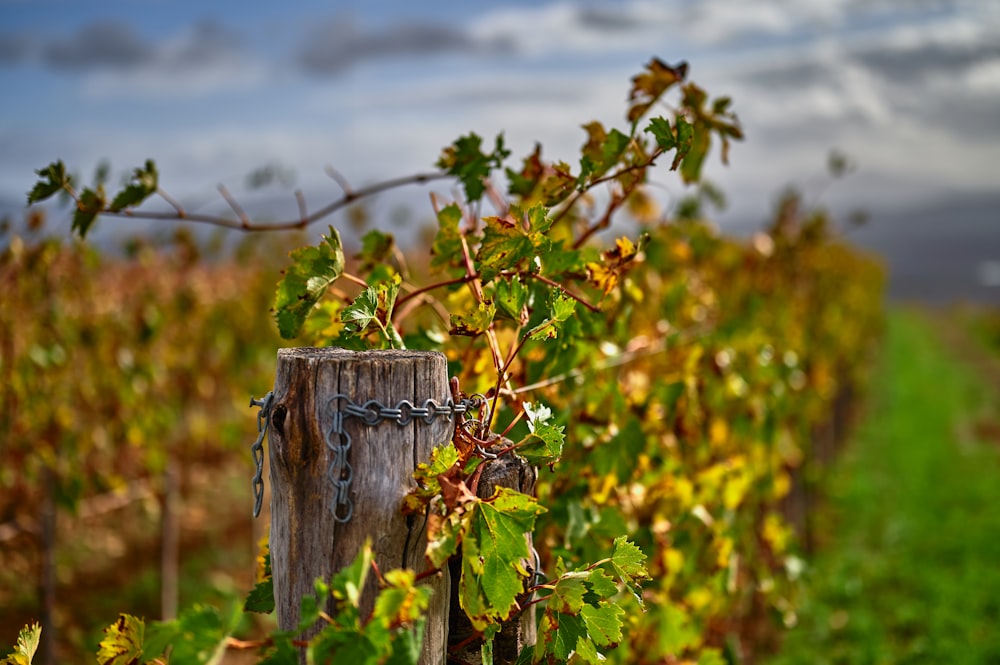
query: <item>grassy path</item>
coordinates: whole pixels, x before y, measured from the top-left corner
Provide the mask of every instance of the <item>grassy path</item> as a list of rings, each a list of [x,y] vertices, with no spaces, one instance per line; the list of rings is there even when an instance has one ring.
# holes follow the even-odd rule
[[[824,546],[811,569],[799,624],[772,665],[803,664],[1000,663],[1000,442],[975,434],[996,430],[982,425],[1000,420],[995,389],[966,367],[955,363],[924,320],[913,314],[895,312],[890,316],[887,339],[865,422],[831,476],[829,511],[822,516]]]

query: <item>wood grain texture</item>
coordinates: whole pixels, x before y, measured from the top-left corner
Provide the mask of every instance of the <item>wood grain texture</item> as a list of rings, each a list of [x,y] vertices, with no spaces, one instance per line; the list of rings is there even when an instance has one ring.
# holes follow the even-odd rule
[[[374,399],[389,407],[407,399],[418,405],[430,398],[443,405],[450,396],[445,356],[434,352],[396,351],[355,352],[332,348],[298,348],[279,350],[270,431],[271,528],[270,547],[278,624],[281,629],[294,629],[298,623],[300,598],[313,592],[313,581],[318,577],[326,578],[352,561],[368,538],[372,541],[375,561],[382,571],[405,566],[420,572],[427,568],[424,556],[426,537],[424,519],[407,519],[399,512],[402,499],[414,484],[412,475],[417,463],[428,459],[433,448],[451,439],[454,422],[440,416],[430,424],[419,419],[403,427],[391,420],[368,426],[358,417],[345,418],[343,427],[352,439],[348,460],[353,468],[351,496],[354,505],[352,520],[338,524],[331,510],[336,491],[326,474],[333,457],[326,441],[341,402],[333,396],[343,393],[359,405]],[[447,571],[425,581],[433,590],[421,664],[444,663],[447,640],[447,621],[450,580]],[[373,573],[363,589],[361,604],[363,616],[372,611],[377,587]]]

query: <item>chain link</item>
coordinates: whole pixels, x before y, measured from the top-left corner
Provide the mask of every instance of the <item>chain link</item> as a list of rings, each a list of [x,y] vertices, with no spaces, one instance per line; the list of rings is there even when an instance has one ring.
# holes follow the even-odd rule
[[[332,454],[331,461],[327,469],[327,477],[336,490],[331,510],[336,521],[346,523],[352,518],[354,507],[350,492],[354,469],[348,460],[353,440],[345,428],[345,420],[352,417],[360,420],[365,426],[375,426],[386,421],[394,422],[402,428],[420,420],[429,425],[442,416],[451,422],[456,416],[462,416],[485,407],[486,399],[480,394],[455,402],[450,396],[444,404],[428,398],[418,405],[411,400],[401,400],[394,406],[388,406],[376,400],[370,400],[360,405],[344,394],[336,394],[328,400],[327,407],[333,414],[332,424],[325,437],[325,444]],[[262,507],[263,497],[263,441],[268,428],[273,397],[273,390],[260,400],[251,398],[250,405],[261,407],[257,414],[258,424],[258,436],[251,448],[255,469],[252,485],[254,494],[254,518],[258,517]],[[481,420],[473,418],[462,421],[464,427],[471,423],[482,424]],[[482,419],[489,422],[488,416]],[[332,407],[337,402],[337,408]]]
[[[262,508],[264,484],[263,477],[264,457],[263,442],[270,418],[270,411],[273,400],[273,391],[267,393],[263,399],[258,400],[251,397],[250,406],[260,406],[257,416],[258,437],[251,447],[252,455],[255,467],[255,474],[252,480],[252,485],[254,496],[253,518],[258,517]]]
[[[386,421],[394,422],[401,428],[419,420],[430,425],[439,417],[444,417],[449,421],[485,404],[485,398],[478,395],[456,402],[451,398],[442,404],[433,399],[424,400],[419,406],[410,400],[401,400],[394,406],[388,406],[376,400],[370,400],[360,405],[344,394],[335,394],[328,402],[327,406],[333,413],[332,424],[326,435],[326,445],[332,453],[332,458],[327,470],[327,476],[336,490],[333,504],[331,508],[335,520],[341,523],[349,522],[353,515],[354,505],[349,491],[353,477],[353,469],[349,461],[352,438],[343,425],[348,417],[359,418],[365,426],[375,426]],[[339,408],[333,408],[334,402],[340,402]]]

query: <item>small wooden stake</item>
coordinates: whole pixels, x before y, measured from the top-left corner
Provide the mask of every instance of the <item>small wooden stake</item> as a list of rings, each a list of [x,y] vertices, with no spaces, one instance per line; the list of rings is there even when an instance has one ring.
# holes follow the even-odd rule
[[[270,550],[278,624],[282,630],[292,630],[298,625],[301,597],[313,593],[313,581],[318,577],[329,579],[333,573],[351,563],[368,537],[372,540],[375,560],[382,570],[406,566],[420,573],[427,568],[424,555],[426,539],[424,519],[408,520],[399,512],[402,498],[414,484],[412,473],[419,462],[428,461],[432,448],[450,441],[455,423],[441,416],[428,423],[418,419],[404,427],[389,419],[373,426],[354,416],[343,421],[353,443],[348,458],[354,473],[350,491],[354,507],[351,521],[338,524],[332,512],[336,491],[326,473],[333,457],[326,440],[337,410],[344,404],[332,397],[343,393],[359,406],[372,399],[391,407],[406,399],[419,406],[428,398],[444,405],[450,396],[446,357],[436,352],[392,351],[353,352],[334,348],[279,349],[269,434],[271,497]],[[444,664],[446,656],[450,578],[446,571],[425,581],[433,590],[421,660],[421,664]],[[362,617],[373,609],[377,583],[373,574],[365,585],[361,602]],[[304,636],[315,634],[319,625]]]

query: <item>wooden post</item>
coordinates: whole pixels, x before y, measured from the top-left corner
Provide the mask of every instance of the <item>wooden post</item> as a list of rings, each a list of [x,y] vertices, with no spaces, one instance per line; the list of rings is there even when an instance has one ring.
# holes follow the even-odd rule
[[[492,497],[496,490],[501,487],[515,490],[527,495],[534,495],[538,471],[521,458],[514,455],[503,455],[497,459],[483,464],[476,488],[477,496],[484,499]],[[500,631],[494,638],[494,662],[500,665],[510,665],[516,662],[522,648],[536,644],[537,635],[535,606],[531,605],[502,623]],[[461,607],[457,591],[457,577],[461,572],[460,558],[454,558],[450,563],[450,568],[456,582],[452,589],[449,629],[450,650],[457,661],[474,665],[481,663],[481,640],[471,640],[467,639],[473,632],[471,623]],[[509,448],[512,442],[506,439],[496,439],[488,450],[493,451]],[[534,574],[537,563],[533,561],[521,561],[526,569]],[[532,534],[525,534],[529,550],[533,547]],[[518,601],[523,604],[529,599],[525,593]]]
[[[341,401],[332,398],[341,393],[360,406],[371,399],[391,407],[406,399],[419,406],[428,398],[443,406],[450,396],[446,357],[436,352],[392,351],[353,352],[334,348],[279,349],[270,426],[271,533],[270,551],[279,628],[292,631],[298,624],[301,597],[313,593],[313,580],[327,577],[352,562],[367,538],[372,539],[375,561],[383,570],[406,566],[420,572],[426,568],[424,520],[407,520],[400,512],[401,500],[414,484],[412,474],[418,462],[428,461],[432,448],[451,440],[455,421],[440,416],[429,423],[419,419],[405,426],[386,420],[372,427],[356,416],[342,421],[352,440],[348,459],[354,473],[350,491],[354,512],[349,522],[338,524],[331,509],[337,492],[326,473],[334,457],[326,442]],[[450,579],[447,572],[430,578],[425,582],[433,588],[421,663],[439,665],[445,663]],[[373,576],[366,582],[361,602],[362,616],[372,611],[377,584]]]

